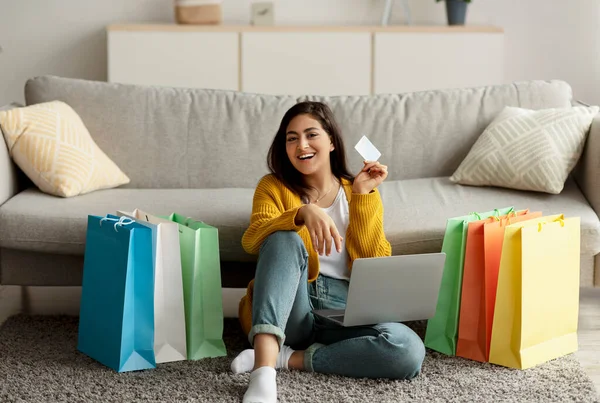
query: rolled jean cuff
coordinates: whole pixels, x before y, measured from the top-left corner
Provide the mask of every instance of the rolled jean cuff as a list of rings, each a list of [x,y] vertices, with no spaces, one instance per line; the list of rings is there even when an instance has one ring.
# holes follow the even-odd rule
[[[278,340],[279,346],[280,351],[285,340],[285,333],[281,329],[276,326],[269,324],[259,324],[252,327],[250,332],[248,336],[248,339],[251,345],[254,346],[254,343],[253,343],[255,335],[260,334],[271,334],[276,336]]]
[[[305,350],[304,357],[304,366],[305,370],[312,372],[316,372],[315,371],[313,367],[313,356],[316,350],[326,345],[318,343],[314,343]]]

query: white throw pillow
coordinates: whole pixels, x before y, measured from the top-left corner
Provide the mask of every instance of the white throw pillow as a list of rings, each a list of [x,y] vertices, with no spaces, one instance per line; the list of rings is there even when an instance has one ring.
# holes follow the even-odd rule
[[[490,124],[480,136],[458,168],[450,178],[452,182],[466,185],[483,186],[493,186],[558,194],[562,191],[565,182],[581,155],[592,120],[600,110],[599,106],[577,107],[531,110],[507,106]]]

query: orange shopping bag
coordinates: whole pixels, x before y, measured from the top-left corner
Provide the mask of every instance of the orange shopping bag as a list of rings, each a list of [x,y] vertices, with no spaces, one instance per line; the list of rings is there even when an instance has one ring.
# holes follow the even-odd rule
[[[542,216],[542,212],[529,212],[529,210],[523,210],[502,216],[496,216],[469,223],[467,235],[459,321],[458,338],[456,355],[482,362],[488,361],[492,321],[499,265],[505,226],[517,222]]]

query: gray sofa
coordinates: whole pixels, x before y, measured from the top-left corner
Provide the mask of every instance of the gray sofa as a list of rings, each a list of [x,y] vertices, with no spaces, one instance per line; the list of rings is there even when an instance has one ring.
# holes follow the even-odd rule
[[[284,112],[295,103],[303,99],[320,100],[330,105],[341,125],[350,167],[355,173],[363,164],[353,147],[362,135],[367,135],[383,153],[381,161],[389,166],[389,177],[380,188],[385,210],[384,222],[386,235],[396,255],[440,251],[447,217],[512,205],[516,207],[581,217],[581,286],[600,285],[600,220],[600,118],[594,119],[582,159],[560,195],[491,188],[462,186],[451,183],[448,178],[453,173],[483,130],[506,104],[533,109],[572,106],[572,91],[568,84],[561,81],[530,81],[498,86],[373,96],[303,97],[261,95],[229,91],[135,86],[44,76],[27,81],[25,91],[27,105],[59,99],[71,105],[80,116],[99,146],[131,179],[129,185],[66,199],[43,194],[30,184],[10,161],[4,142],[0,142],[0,285],[68,286],[81,284],[87,215],[113,213],[117,210],[138,208],[157,214],[178,213],[205,221],[219,229],[223,287],[244,288],[252,277],[256,258],[245,253],[241,245],[241,237],[249,222],[254,186],[266,172],[266,153]]]

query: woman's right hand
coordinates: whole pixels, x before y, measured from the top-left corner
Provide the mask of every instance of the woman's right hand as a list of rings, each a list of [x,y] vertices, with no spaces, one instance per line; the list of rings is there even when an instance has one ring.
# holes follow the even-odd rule
[[[341,252],[342,238],[339,233],[332,218],[323,211],[318,206],[311,204],[303,205],[298,211],[297,216],[297,224],[304,224],[308,230],[315,250],[321,255],[325,252],[328,257],[331,253],[332,239],[335,244],[337,252]]]

